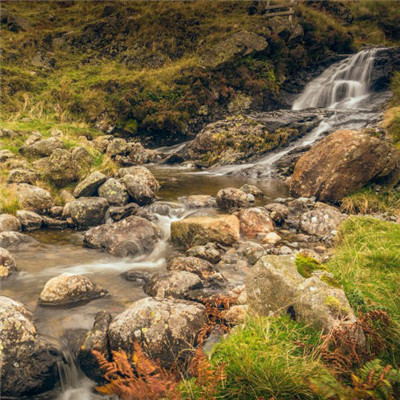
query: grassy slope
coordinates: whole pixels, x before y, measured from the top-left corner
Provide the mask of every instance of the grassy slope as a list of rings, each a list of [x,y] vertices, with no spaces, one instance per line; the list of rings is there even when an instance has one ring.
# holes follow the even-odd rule
[[[26,31],[12,32],[2,27],[2,47],[4,51],[2,118],[17,120],[25,117],[55,124],[60,121],[93,123],[104,120],[127,134],[162,136],[175,138],[187,133],[188,127],[198,122],[200,107],[208,106],[209,115],[205,118],[212,119],[222,112],[238,91],[256,97],[256,107],[269,107],[284,78],[322,59],[330,52],[349,52],[351,45],[350,32],[355,38],[356,46],[367,43],[390,44],[396,39],[389,35],[383,13],[392,15],[399,11],[389,2],[365,2],[364,6],[349,3],[336,9],[322,9],[318,4],[302,5],[299,9],[299,20],[305,31],[304,40],[300,47],[290,46],[270,28],[277,23],[258,15],[248,16],[248,2],[219,2],[199,0],[194,2],[158,2],[156,11],[150,2],[91,2],[77,1],[70,7],[64,8],[57,2],[3,2],[8,10],[28,23]],[[255,57],[241,57],[222,69],[215,69],[203,65],[204,53],[231,34],[243,30],[248,30],[264,36],[270,42],[267,51]],[[348,24],[348,14],[354,19]],[[105,13],[111,4],[113,8]]]

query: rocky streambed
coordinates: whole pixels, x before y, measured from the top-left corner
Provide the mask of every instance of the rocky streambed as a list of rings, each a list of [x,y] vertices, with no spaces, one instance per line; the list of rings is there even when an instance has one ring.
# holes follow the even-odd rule
[[[398,182],[400,173],[400,152],[373,131],[341,130],[325,138],[321,138],[338,127],[359,129],[377,125],[380,115],[360,107],[372,98],[365,80],[347,95],[345,118],[335,126],[331,120],[339,114],[334,101],[326,110],[287,111],[232,117],[206,127],[192,143],[173,149],[146,150],[140,144],[106,135],[84,143],[107,155],[121,168],[104,173],[94,170],[83,174],[85,156],[93,168],[94,160],[85,148],[66,149],[60,131],[47,138],[35,133],[26,139],[20,150],[23,160],[8,150],[2,150],[0,160],[9,166],[8,183],[22,208],[14,215],[0,214],[0,252],[2,287],[0,307],[2,351],[2,395],[12,397],[75,399],[93,399],[99,396],[92,391],[95,383],[105,383],[92,350],[99,351],[111,360],[113,350],[123,350],[130,356],[137,342],[166,368],[173,366],[185,371],[197,345],[199,333],[208,322],[207,305],[219,296],[231,299],[228,307],[221,312],[228,327],[241,324],[249,309],[264,315],[284,311],[293,318],[327,332],[340,325],[362,346],[364,333],[354,329],[355,316],[342,289],[322,264],[330,255],[330,249],[340,224],[349,217],[338,208],[340,198],[366,185],[386,184],[392,187]],[[268,178],[256,180],[250,177],[269,176],[271,163],[256,157],[275,149],[279,157],[290,156],[286,174],[294,171],[289,185],[280,180]],[[58,206],[49,191],[35,185],[38,176],[51,179],[60,188],[79,180],[73,191],[60,190]],[[371,67],[376,52],[369,50],[337,66],[356,73],[366,59]],[[396,221],[395,217],[380,214],[379,218]],[[18,133],[3,130],[1,135],[11,136]],[[244,172],[236,176],[229,173],[237,170]],[[322,140],[310,149],[303,147]],[[356,118],[347,118],[356,109]]]

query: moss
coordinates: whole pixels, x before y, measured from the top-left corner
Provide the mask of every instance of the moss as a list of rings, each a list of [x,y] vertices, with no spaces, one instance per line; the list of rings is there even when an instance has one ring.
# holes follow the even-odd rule
[[[319,270],[326,270],[326,267],[322,264],[313,258],[304,256],[300,254],[298,254],[297,253],[295,262],[296,264],[297,270],[304,278],[308,278],[312,276],[313,272]]]
[[[323,274],[320,278],[320,280],[326,283],[330,286],[337,288],[342,288],[342,286],[339,281],[330,274]]]
[[[333,296],[327,296],[324,301],[325,305],[333,311],[338,313],[342,313],[345,315],[347,315],[349,311],[349,309],[345,307],[342,307],[342,305],[340,301],[336,298]]]

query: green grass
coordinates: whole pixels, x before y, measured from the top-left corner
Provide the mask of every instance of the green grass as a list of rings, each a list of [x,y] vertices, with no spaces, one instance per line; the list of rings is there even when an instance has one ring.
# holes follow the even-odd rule
[[[312,350],[319,341],[319,335],[311,330],[291,320],[286,317],[262,317],[250,319],[243,328],[239,328],[220,344],[216,345],[212,358],[213,364],[224,363],[227,379],[223,388],[221,398],[232,399],[254,399],[258,398],[297,399],[305,399],[314,397],[309,386],[309,380],[322,375],[324,369],[319,361],[317,354]]]
[[[391,331],[386,338],[388,342],[385,356],[387,360],[398,365],[400,361],[400,293],[399,289],[400,273],[400,225],[391,222],[387,222],[365,217],[351,217],[341,225],[339,233],[339,241],[333,258],[328,264],[328,268],[342,285],[353,308],[358,311],[365,312],[374,309],[383,309],[387,311],[392,321]]]
[[[14,191],[7,187],[4,183],[0,182],[0,213],[9,214],[15,215],[17,211],[21,209],[18,199]]]

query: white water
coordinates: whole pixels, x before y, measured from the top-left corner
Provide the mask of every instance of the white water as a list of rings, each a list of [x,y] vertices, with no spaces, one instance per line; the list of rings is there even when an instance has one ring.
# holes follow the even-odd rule
[[[323,72],[320,76],[310,82],[293,104],[292,111],[296,111],[315,108],[320,108],[336,111],[330,116],[323,118],[319,125],[306,135],[283,149],[270,153],[256,161],[251,163],[218,167],[211,172],[218,175],[233,175],[237,174],[254,177],[271,177],[274,172],[274,166],[281,158],[297,148],[311,145],[320,139],[326,134],[338,129],[359,129],[368,126],[370,122],[376,118],[376,112],[373,104],[368,104],[371,95],[370,86],[370,80],[376,54],[379,49],[368,49],[360,52],[346,59],[334,64]]]

